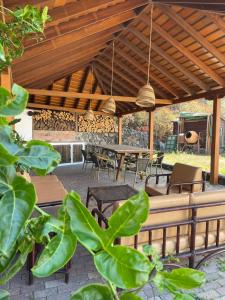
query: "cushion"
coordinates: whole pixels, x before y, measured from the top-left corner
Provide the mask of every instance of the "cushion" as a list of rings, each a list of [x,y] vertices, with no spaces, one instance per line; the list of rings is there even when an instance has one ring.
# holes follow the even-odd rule
[[[44,182],[55,181],[59,181],[57,176],[55,175],[49,175],[45,176],[31,176],[30,179],[31,177],[31,182],[35,183],[38,182]]]
[[[145,187],[145,191],[151,196],[156,196],[165,195],[167,194],[167,190],[168,184],[164,183],[160,183],[158,184],[151,184]],[[177,187],[171,187],[169,193],[172,194],[178,194],[179,192],[179,188]],[[186,192],[188,191],[183,191]]]
[[[202,169],[198,167],[194,167],[189,165],[178,163],[176,163],[173,168],[173,171],[170,178],[170,182],[171,184],[186,183],[196,181],[201,181],[202,179]],[[196,192],[201,191],[202,185],[203,184],[195,184],[193,188],[193,192]],[[184,186],[183,189],[185,189],[189,191],[191,191],[191,187]]]
[[[224,190],[216,191],[208,191],[203,193],[199,192],[200,193],[194,193],[190,195],[190,204],[199,204],[216,202],[225,201],[225,188]],[[197,217],[199,218],[218,216],[224,215],[225,217],[225,205],[220,205],[222,206],[216,206],[203,208],[199,208],[197,211]],[[206,222],[197,224],[197,233],[200,233],[205,232],[206,228]],[[217,222],[216,220],[214,221],[210,221],[209,224],[209,231],[216,230],[217,226]],[[221,220],[220,223],[220,227],[221,229],[225,229],[225,220]]]
[[[60,181],[53,181],[49,182],[47,181],[45,182],[38,182],[34,183],[35,188],[37,196],[37,203],[40,204],[57,201],[62,201],[67,193],[67,192],[64,187]]]

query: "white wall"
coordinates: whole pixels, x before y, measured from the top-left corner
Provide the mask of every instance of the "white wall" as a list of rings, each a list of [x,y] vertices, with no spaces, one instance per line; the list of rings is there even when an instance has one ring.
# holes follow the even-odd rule
[[[15,128],[18,133],[24,140],[28,141],[32,139],[32,116],[28,116],[27,114],[28,110],[27,109],[20,115],[16,116],[16,118],[21,118],[21,121],[19,123],[15,124]]]

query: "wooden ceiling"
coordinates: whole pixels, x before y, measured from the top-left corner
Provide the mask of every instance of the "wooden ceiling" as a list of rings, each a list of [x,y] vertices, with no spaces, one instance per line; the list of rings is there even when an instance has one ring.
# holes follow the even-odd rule
[[[97,93],[110,94],[111,65],[112,51],[112,40],[115,40],[115,54],[113,94],[118,95],[135,96],[142,85],[146,82],[147,74],[149,23],[150,25],[150,9],[148,0],[56,0],[32,1],[6,0],[5,5],[10,8],[27,3],[43,6],[47,4],[52,21],[48,23],[45,33],[45,39],[38,43],[33,40],[25,44],[26,49],[23,57],[17,60],[13,67],[13,77],[14,81],[26,87],[38,89],[47,89],[55,91]],[[154,7],[150,80],[158,99],[172,99],[174,103],[204,97],[215,97],[216,93],[220,96],[225,96],[225,15],[225,5],[224,0],[210,1],[177,0],[171,1],[157,0]],[[49,96],[30,96],[30,104],[61,107],[77,110],[86,110],[90,104],[90,99],[57,97],[57,92],[55,97]],[[117,101],[117,113],[121,114],[139,110],[134,102],[123,102]],[[102,104],[102,100],[91,100],[92,109],[98,111]],[[94,78],[91,74],[91,65],[94,70]]]

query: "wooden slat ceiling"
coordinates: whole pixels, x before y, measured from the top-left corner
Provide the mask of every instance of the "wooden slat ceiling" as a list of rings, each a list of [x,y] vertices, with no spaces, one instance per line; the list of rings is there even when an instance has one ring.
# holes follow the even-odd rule
[[[65,0],[26,1],[12,0],[6,0],[5,5],[10,8],[27,3],[43,6],[48,5],[52,21],[48,24],[45,32],[46,38],[38,43],[32,40],[25,44],[26,49],[23,57],[17,60],[13,67],[13,77],[14,81],[26,87],[76,92],[100,93],[109,94],[110,90],[112,47],[112,40],[115,40],[115,56],[113,93],[117,95],[135,96],[142,85],[146,83],[148,55],[148,43],[150,16],[149,0],[79,0],[75,1]],[[169,1],[157,0],[155,4],[153,21],[152,49],[150,75],[150,80],[157,97],[163,99],[174,99],[174,103],[197,98],[202,94],[206,96],[216,89],[221,89],[222,96],[224,96],[225,78],[225,17],[223,13],[225,9],[224,0],[216,1],[185,1],[179,0]],[[32,96],[29,101],[39,104],[60,106],[77,109],[86,109],[90,106],[90,99],[74,99],[44,96]],[[117,113],[121,114],[138,110],[134,103],[124,103],[117,102]],[[91,105],[94,110],[98,111],[102,105],[101,101],[93,100]],[[94,69],[94,79],[91,78],[91,64]]]

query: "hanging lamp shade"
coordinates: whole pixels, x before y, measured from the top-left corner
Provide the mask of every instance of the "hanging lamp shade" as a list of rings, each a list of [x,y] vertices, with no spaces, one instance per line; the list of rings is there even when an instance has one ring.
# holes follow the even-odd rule
[[[84,115],[84,119],[87,121],[94,121],[95,118],[94,113],[92,109],[88,109],[86,113]]]
[[[141,107],[154,107],[155,105],[155,94],[153,89],[151,85],[149,83],[140,88],[140,91],[139,89],[137,97],[136,101],[136,105],[140,106]]]
[[[107,101],[105,101],[104,105],[102,107],[101,111],[106,113],[110,113],[114,114],[116,111],[116,104],[114,99],[112,98],[114,97],[110,97]]]

